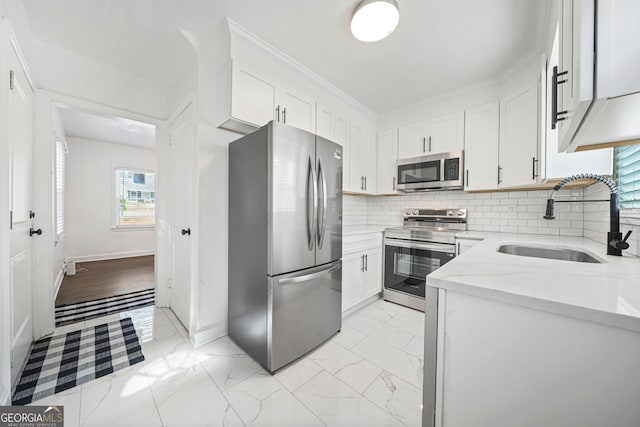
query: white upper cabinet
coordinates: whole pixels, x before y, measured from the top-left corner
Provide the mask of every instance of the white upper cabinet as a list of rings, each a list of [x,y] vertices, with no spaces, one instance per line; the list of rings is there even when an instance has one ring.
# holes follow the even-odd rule
[[[465,156],[464,160],[465,168],[465,191],[496,189],[498,185],[499,143],[499,101],[467,110],[465,118]]]
[[[315,133],[320,136],[338,143],[340,142],[334,140],[334,113],[330,107],[323,105],[319,103],[316,103],[316,122]]]
[[[560,22],[560,57],[557,81],[558,96],[556,105],[551,104],[557,113],[560,151],[574,151],[579,147],[629,140],[640,138],[640,121],[636,119],[640,114],[640,46],[640,28],[638,21],[640,14],[640,3],[636,0],[611,0],[598,2],[596,7],[596,0],[562,0],[562,10]],[[552,121],[557,116],[552,113]]]
[[[538,176],[538,151],[539,131],[538,84],[536,79],[535,83],[523,88],[500,100],[500,129],[498,183],[504,188],[521,186],[536,183]]]
[[[427,151],[425,135],[426,131],[426,123],[418,123],[416,124],[399,128],[398,143],[398,158],[401,159],[426,155]]]
[[[378,134],[377,145],[377,171],[376,194],[396,194],[396,162],[398,158],[398,129],[392,129]]]
[[[371,194],[376,192],[375,162],[376,156],[375,137],[373,132],[364,128],[357,123],[351,122],[350,127],[349,153],[348,157],[349,167],[349,184],[344,190],[354,193]]]
[[[282,88],[277,93],[276,118],[279,122],[310,132],[314,132],[315,128],[314,124],[315,120],[314,109],[315,101],[309,96],[296,89],[288,88]]]
[[[426,147],[429,153],[439,153],[462,150],[464,143],[464,111],[460,111],[455,113],[437,117],[426,121]]]
[[[276,100],[276,89],[275,84],[264,79],[243,68],[237,61],[231,59],[217,71],[216,82],[217,96],[216,101],[217,123],[219,127],[242,133],[248,133],[274,119],[274,108]]]
[[[464,142],[464,111],[454,113],[436,117],[408,126],[399,128],[398,145],[398,158],[402,159],[444,152],[462,150]]]

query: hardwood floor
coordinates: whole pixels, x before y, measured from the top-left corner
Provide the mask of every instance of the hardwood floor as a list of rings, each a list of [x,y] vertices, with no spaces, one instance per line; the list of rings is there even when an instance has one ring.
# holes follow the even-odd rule
[[[78,263],[76,267],[76,276],[65,276],[56,299],[56,305],[81,302],[123,294],[153,287],[155,282],[154,271],[154,256],[148,256]]]

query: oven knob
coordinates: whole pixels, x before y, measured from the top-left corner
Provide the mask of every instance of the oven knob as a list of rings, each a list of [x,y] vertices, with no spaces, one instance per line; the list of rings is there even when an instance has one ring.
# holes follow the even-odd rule
[[[413,210],[412,214],[413,212],[413,215],[418,215],[418,210]]]
[[[454,215],[452,211],[447,211],[447,216],[453,216]]]
[[[458,211],[457,214],[459,216],[464,216],[464,212],[462,211]]]
[[[405,211],[405,216],[407,216],[411,215],[411,211],[412,210],[408,209],[406,210]]]

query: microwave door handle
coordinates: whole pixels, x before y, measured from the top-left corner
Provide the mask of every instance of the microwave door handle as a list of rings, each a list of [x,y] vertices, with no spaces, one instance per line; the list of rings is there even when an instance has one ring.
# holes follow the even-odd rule
[[[318,203],[319,207],[317,222],[318,226],[317,235],[318,244],[318,248],[322,248],[325,235],[326,216],[327,206],[327,190],[326,177],[324,171],[322,167],[321,159],[318,159],[318,186],[321,192],[320,199]]]

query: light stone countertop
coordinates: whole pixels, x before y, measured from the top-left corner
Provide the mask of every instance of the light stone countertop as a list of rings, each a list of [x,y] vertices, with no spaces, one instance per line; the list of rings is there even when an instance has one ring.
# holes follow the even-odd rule
[[[383,226],[371,225],[355,225],[351,226],[343,226],[343,236],[350,236],[362,234],[375,233],[382,233],[387,227]]]
[[[427,277],[427,285],[448,290],[491,299],[526,307],[640,332],[640,258],[626,254],[620,257],[606,255],[606,244],[579,237],[565,237],[516,234],[464,232],[459,237],[485,239]],[[578,249],[589,253],[604,262],[597,264],[528,257],[499,253],[496,249],[504,243],[530,244],[534,246],[546,246]]]

